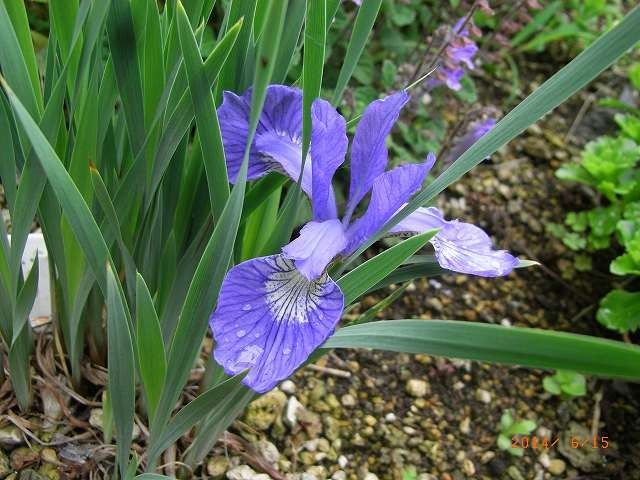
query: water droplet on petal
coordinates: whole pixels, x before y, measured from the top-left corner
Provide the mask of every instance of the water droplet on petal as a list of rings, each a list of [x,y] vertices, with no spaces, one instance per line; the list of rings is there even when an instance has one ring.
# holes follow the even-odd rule
[[[291,353],[291,349],[289,348],[285,348],[285,350],[284,348],[282,352],[283,354],[284,355],[289,355]]]
[[[239,338],[241,338],[245,336],[246,335],[246,331],[244,330],[239,330],[236,332],[236,336]]]
[[[253,307],[249,304],[245,304],[242,308],[242,311],[250,311],[252,308]]]

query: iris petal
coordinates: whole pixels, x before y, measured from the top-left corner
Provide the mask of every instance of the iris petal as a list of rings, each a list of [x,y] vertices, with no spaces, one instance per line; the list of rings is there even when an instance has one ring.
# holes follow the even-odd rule
[[[242,263],[229,271],[222,285],[217,306],[210,319],[210,324],[216,344],[213,355],[228,375],[233,375],[249,369],[243,383],[259,393],[266,392],[293,373],[333,332],[341,316],[344,305],[343,294],[335,282],[326,275],[314,281],[309,281],[297,271],[292,262],[281,255],[275,255],[253,259]]]
[[[351,152],[351,175],[349,197],[347,204],[347,215],[351,214],[362,198],[368,193],[376,178],[384,172],[387,164],[388,154],[386,143],[386,139],[397,120],[401,110],[409,99],[409,95],[404,91],[399,91],[383,99],[372,102],[365,110],[355,132]]]
[[[301,159],[302,155],[302,148],[300,143],[285,134],[280,134],[274,131],[268,131],[257,136],[255,143],[256,149],[262,154],[265,161],[272,165],[272,169],[287,175],[294,181],[298,180],[302,163]],[[312,164],[308,158],[305,163],[304,172],[302,180],[302,189],[307,195],[311,196],[312,182]]]
[[[412,233],[420,233],[435,228],[441,228],[437,235],[431,240],[438,262],[443,268],[457,272],[487,277],[497,277],[509,274],[519,263],[518,259],[505,250],[494,250],[491,238],[480,228],[474,225],[456,220],[446,220],[436,207],[423,208],[418,209],[391,229],[391,233],[407,232]]]
[[[259,120],[256,132],[256,139],[268,132],[279,135],[293,143],[299,143],[302,131],[302,94],[299,89],[278,85],[270,85],[267,89],[264,107]],[[243,95],[239,96],[231,92],[224,91],[223,96],[223,102],[218,109],[218,113],[229,178],[231,182],[235,181],[241,165],[245,149],[248,134],[251,97],[251,90],[247,90]],[[250,149],[248,172],[248,179],[253,180],[265,175],[274,168],[274,164],[269,157],[262,154],[258,149],[255,140]]]
[[[346,244],[346,237],[342,223],[336,219],[320,222],[309,222],[301,229],[299,237],[284,247],[282,251],[286,257],[295,261],[296,268],[309,280],[318,278],[337,254],[341,252]]]
[[[314,174],[312,180],[312,199],[313,219],[320,221],[338,217],[332,185],[332,179],[336,170],[344,161],[348,145],[345,119],[326,101],[317,98],[312,105],[312,133],[310,150]]]
[[[427,161],[422,164],[410,164],[397,167],[380,175],[373,184],[371,198],[368,208],[364,215],[354,222],[347,231],[348,243],[343,253],[348,254],[352,252],[387,222],[391,217],[421,186],[428,172],[433,165],[436,157],[430,154]]]

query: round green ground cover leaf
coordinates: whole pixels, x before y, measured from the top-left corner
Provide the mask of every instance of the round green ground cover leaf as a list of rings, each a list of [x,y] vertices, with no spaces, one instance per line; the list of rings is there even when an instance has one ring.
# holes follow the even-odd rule
[[[624,333],[636,330],[640,325],[640,292],[636,292],[632,293],[617,289],[608,293],[602,300],[596,317],[599,322],[608,328]]]

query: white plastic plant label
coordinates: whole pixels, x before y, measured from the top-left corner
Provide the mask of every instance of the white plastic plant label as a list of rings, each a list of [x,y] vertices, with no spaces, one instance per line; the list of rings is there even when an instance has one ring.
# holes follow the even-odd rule
[[[29,318],[32,326],[36,326],[45,323],[50,319],[52,312],[51,295],[48,256],[46,247],[42,233],[29,233],[23,253],[22,262],[23,273],[26,278],[37,256],[39,270],[38,287],[36,298]]]

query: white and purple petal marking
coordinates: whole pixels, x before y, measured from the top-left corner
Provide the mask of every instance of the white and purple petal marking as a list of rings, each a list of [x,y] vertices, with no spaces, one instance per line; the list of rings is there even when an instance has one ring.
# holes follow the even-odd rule
[[[390,230],[391,233],[420,233],[435,228],[442,229],[430,241],[434,248],[436,259],[443,268],[461,273],[487,277],[495,277],[507,275],[518,265],[519,260],[508,252],[504,250],[494,250],[491,238],[480,228],[474,225],[456,220],[446,220],[438,209],[434,207],[423,207],[418,209],[403,220]]]
[[[229,271],[221,289],[216,309],[210,317],[210,324],[216,344],[214,357],[228,375],[232,375],[249,370],[243,382],[258,393],[266,392],[288,377],[333,333],[343,311],[344,297],[336,283],[325,274],[314,281],[307,280],[295,267],[292,261],[281,255],[272,255],[243,262]]]

